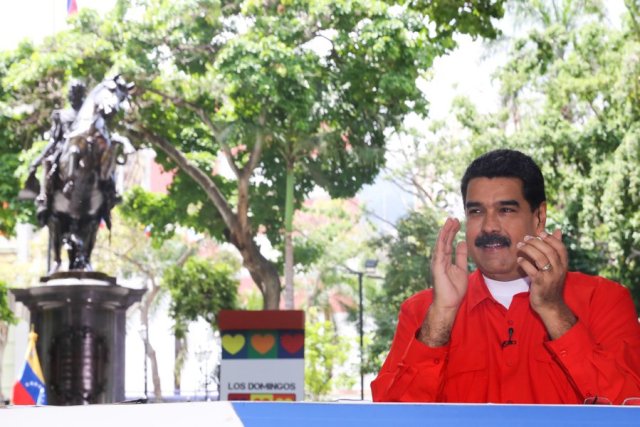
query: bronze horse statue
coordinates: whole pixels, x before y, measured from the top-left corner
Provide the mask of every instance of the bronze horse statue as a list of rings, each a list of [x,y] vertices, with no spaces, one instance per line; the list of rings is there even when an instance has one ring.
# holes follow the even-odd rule
[[[92,90],[82,104],[60,141],[53,141],[56,148],[49,158],[50,167],[45,169],[43,185],[39,187],[40,194],[36,199],[39,220],[42,225],[48,225],[53,258],[48,275],[58,272],[61,267],[61,248],[67,246],[70,271],[92,271],[90,260],[100,222],[104,221],[107,227],[111,227],[111,210],[119,200],[116,190],[114,176],[116,164],[123,164],[127,155],[135,151],[128,139],[108,130],[108,124],[127,101],[134,84],[126,82],[121,75],[103,80]]]

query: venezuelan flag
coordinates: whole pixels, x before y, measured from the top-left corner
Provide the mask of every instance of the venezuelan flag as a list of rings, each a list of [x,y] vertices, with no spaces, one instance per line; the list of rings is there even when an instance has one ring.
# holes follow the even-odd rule
[[[47,400],[45,383],[36,349],[36,343],[38,335],[32,330],[29,335],[29,340],[25,357],[25,365],[20,379],[14,384],[12,403],[15,405],[47,405]]]
[[[78,9],[77,5],[76,0],[67,0],[67,9],[68,15],[71,15],[77,13]]]

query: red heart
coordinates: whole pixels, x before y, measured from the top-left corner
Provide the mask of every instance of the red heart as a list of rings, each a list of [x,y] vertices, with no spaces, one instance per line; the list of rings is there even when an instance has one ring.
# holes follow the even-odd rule
[[[288,353],[293,354],[297,353],[304,345],[304,334],[296,333],[298,334],[282,334],[280,337],[281,345]]]

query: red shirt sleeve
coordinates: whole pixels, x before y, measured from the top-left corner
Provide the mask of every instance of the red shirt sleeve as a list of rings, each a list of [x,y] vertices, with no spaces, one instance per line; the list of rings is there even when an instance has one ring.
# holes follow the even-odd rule
[[[640,397],[640,327],[633,302],[627,289],[613,282],[599,277],[600,282],[591,298],[588,317],[580,318],[576,324],[560,338],[544,344],[563,369],[574,386],[584,398],[596,396],[604,397],[619,405],[626,397]]]
[[[397,329],[388,355],[377,377],[371,384],[373,400],[377,402],[432,402],[437,401],[443,385],[443,377],[448,351],[448,346],[431,348],[416,339],[416,332],[421,325],[431,301],[431,291],[425,291],[406,301],[401,307]]]

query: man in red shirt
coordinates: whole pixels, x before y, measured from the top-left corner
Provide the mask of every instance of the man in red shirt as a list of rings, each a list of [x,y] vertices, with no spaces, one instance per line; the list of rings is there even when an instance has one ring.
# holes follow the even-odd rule
[[[640,397],[640,327],[634,305],[627,289],[609,280],[568,271],[568,257],[559,229],[550,234],[545,231],[546,211],[544,180],[540,170],[530,157],[514,150],[495,150],[477,158],[468,167],[461,184],[466,220],[466,242],[457,243],[454,256],[453,243],[460,226],[458,219],[447,219],[437,239],[432,260],[433,288],[422,291],[406,300],[401,307],[397,329],[389,354],[378,376],[371,384],[374,401],[435,402],[552,403],[578,404],[588,401],[609,401],[618,404],[630,397]],[[478,268],[468,275],[467,254]]]

